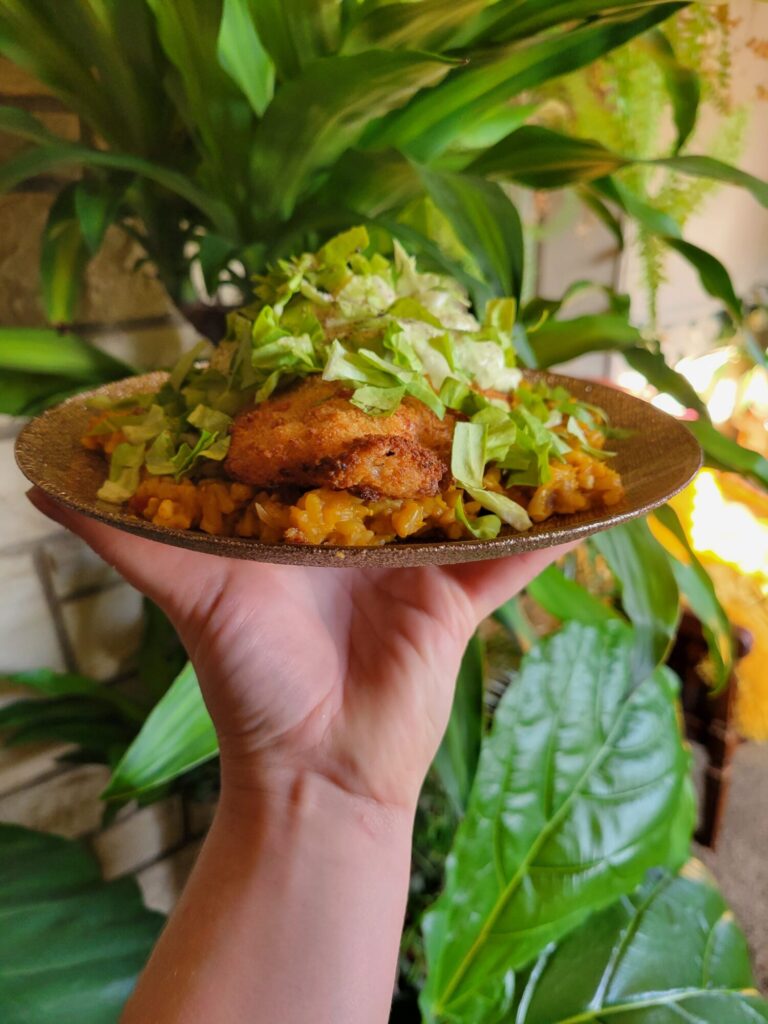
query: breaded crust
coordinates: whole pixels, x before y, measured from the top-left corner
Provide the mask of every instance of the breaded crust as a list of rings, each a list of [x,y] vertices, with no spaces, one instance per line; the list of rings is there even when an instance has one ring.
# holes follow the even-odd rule
[[[338,458],[330,459],[319,467],[328,476],[325,485],[335,489],[349,490],[366,499],[374,499],[383,496],[394,498],[406,498],[436,494],[445,471],[445,463],[437,454],[415,441],[398,435],[364,437],[356,441]]]
[[[233,424],[231,446],[224,468],[230,477],[262,488],[285,486],[346,488],[366,497],[412,497],[435,494],[449,465],[454,419],[449,413],[442,421],[422,403],[407,397],[389,416],[370,416],[350,403],[351,390],[313,375],[298,385],[240,414]]]

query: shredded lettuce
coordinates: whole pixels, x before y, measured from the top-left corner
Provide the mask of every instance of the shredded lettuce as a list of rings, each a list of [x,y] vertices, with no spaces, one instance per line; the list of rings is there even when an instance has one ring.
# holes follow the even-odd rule
[[[505,495],[487,489],[483,486],[487,459],[486,452],[486,441],[488,428],[486,424],[473,422],[465,423],[456,423],[453,442],[451,467],[453,476],[469,495],[484,508],[493,513],[516,530],[523,531],[529,529],[532,524],[525,510],[517,503]]]
[[[187,417],[187,422],[201,431],[205,431],[212,434],[226,435],[232,423],[232,417],[218,410],[199,404]]]
[[[183,382],[196,363],[211,354],[211,346],[209,342],[205,341],[200,341],[190,350],[181,357],[171,372],[168,383],[174,390],[179,391]]]
[[[155,439],[147,451],[145,461],[145,466],[148,472],[153,475],[173,475],[176,471],[173,459],[176,453],[176,445],[170,431],[162,431]]]
[[[480,516],[472,520],[467,517],[461,494],[459,496],[455,508],[456,519],[477,539],[492,539],[498,536],[502,524],[500,518],[492,513]]]
[[[101,497],[116,502],[126,501],[137,487],[142,467],[150,474],[180,477],[199,472],[206,461],[226,459],[233,417],[247,406],[263,402],[276,392],[314,374],[349,387],[352,403],[369,416],[390,416],[407,396],[422,403],[442,419],[449,408],[457,417],[450,465],[458,486],[485,511],[480,516],[469,515],[459,499],[456,517],[475,537],[497,536],[503,522],[523,531],[532,525],[524,509],[506,495],[484,486],[489,465],[502,470],[504,485],[534,487],[550,479],[550,462],[564,457],[574,443],[599,458],[610,454],[589,446],[585,429],[611,432],[603,412],[544,382],[523,382],[514,352],[520,329],[514,298],[489,300],[482,324],[472,314],[467,293],[457,282],[441,274],[419,272],[415,260],[395,240],[391,259],[373,250],[365,227],[355,227],[331,239],[318,251],[280,260],[267,273],[254,278],[255,302],[228,315],[226,337],[216,349],[202,341],[180,359],[160,392],[101,407],[115,412],[93,427],[93,434],[122,430],[128,443],[116,447]],[[514,393],[512,408],[505,396]]]
[[[525,509],[506,495],[485,489],[466,488],[467,492],[485,508],[494,513],[504,522],[520,533],[531,528],[532,523]]]
[[[146,448],[144,444],[135,445],[128,443],[121,443],[115,447],[110,460],[109,476],[97,493],[98,498],[104,501],[115,504],[121,504],[127,501],[135,492],[138,486]]]
[[[131,423],[125,423],[122,427],[124,435],[131,444],[137,444],[151,441],[167,427],[167,420],[164,408],[157,404],[152,404],[145,415],[140,418],[141,422]]]
[[[356,388],[350,401],[354,405],[370,415],[389,415],[399,406],[405,394],[405,386],[383,387],[377,387],[366,385]]]

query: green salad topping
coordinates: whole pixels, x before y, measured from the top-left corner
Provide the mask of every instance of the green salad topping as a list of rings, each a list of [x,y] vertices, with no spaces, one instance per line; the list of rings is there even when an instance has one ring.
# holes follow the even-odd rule
[[[602,457],[610,453],[592,448],[583,429],[606,429],[604,413],[575,399],[565,389],[540,382],[522,387],[513,342],[516,310],[513,298],[489,301],[482,324],[473,316],[465,290],[450,277],[417,271],[415,261],[395,240],[392,258],[371,251],[367,229],[357,226],[327,242],[319,251],[280,261],[268,274],[255,278],[255,302],[229,314],[227,336],[217,348],[204,341],[180,358],[161,391],[110,405],[92,429],[93,435],[121,430],[126,441],[117,445],[111,457],[109,477],[98,494],[105,502],[125,503],[137,489],[142,466],[149,474],[183,476],[200,473],[227,456],[232,418],[241,410],[314,373],[350,387],[352,403],[370,416],[386,416],[407,396],[420,401],[442,419],[448,409],[462,416],[454,431],[451,467],[455,480],[486,513],[469,519],[461,501],[456,515],[477,538],[496,537],[503,523],[523,531],[532,525],[525,510],[511,498],[484,486],[489,465],[500,468],[505,486],[536,486],[548,480],[551,464],[571,450],[570,434],[586,452]],[[501,396],[515,391],[514,408]]]

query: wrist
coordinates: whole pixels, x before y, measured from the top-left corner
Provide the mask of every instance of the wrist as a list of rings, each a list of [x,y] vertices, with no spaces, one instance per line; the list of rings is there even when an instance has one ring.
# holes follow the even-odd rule
[[[311,834],[317,829],[322,836],[344,836],[346,840],[355,836],[382,844],[410,843],[416,806],[416,799],[400,804],[390,804],[350,790],[324,774],[309,769],[261,765],[256,772],[251,764],[245,772],[242,764],[222,761],[222,785],[218,816],[227,822],[227,828],[242,832],[256,831],[261,835],[275,827],[283,833]]]

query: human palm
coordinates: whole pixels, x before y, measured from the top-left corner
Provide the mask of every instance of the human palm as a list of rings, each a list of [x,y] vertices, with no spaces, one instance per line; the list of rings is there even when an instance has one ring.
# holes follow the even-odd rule
[[[441,738],[449,715],[454,683],[465,643],[480,620],[529,581],[556,555],[557,549],[466,566],[370,570],[301,568],[230,560],[169,547],[120,532],[61,508],[37,491],[30,495],[38,508],[77,533],[170,616],[190,654],[219,737],[224,767],[246,784],[260,786],[274,774],[311,771],[356,794],[388,804],[411,805]]]

